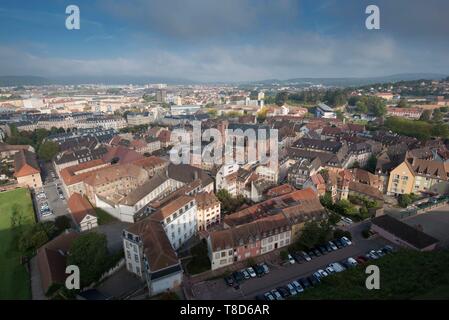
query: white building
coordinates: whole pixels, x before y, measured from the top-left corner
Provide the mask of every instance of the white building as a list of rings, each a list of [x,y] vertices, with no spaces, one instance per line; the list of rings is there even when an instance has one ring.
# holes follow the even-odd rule
[[[336,113],[334,110],[325,104],[324,103],[320,103],[316,108],[316,117],[321,118],[331,119],[335,119],[337,118]]]

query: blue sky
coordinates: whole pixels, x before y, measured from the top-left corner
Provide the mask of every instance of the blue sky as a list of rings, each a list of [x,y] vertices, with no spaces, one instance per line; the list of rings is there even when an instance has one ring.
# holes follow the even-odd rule
[[[13,0],[1,0],[0,5],[0,75],[77,76],[141,76],[183,78],[202,81],[257,80],[273,78],[369,76],[379,76],[400,73],[423,72],[449,73],[449,17],[449,1],[441,0],[321,0],[93,0],[87,1],[41,0],[37,1]],[[65,27],[65,8],[72,3],[78,5],[81,13],[81,30],[68,31]],[[366,30],[365,25],[365,8],[370,4],[379,5],[381,15],[381,30]]]

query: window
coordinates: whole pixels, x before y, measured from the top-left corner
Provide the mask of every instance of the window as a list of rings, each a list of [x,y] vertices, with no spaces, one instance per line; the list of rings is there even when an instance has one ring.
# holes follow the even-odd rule
[[[137,254],[134,255],[135,262],[139,262],[139,259]]]

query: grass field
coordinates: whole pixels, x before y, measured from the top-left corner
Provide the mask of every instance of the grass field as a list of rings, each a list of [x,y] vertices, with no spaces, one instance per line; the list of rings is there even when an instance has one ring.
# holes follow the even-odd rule
[[[11,229],[11,217],[15,208],[20,216],[21,226],[27,226],[35,223],[34,213],[30,194],[27,189],[18,189],[16,190],[0,193],[0,299],[31,299],[30,277],[24,265],[20,263],[21,253],[18,251],[14,237],[16,230]]]

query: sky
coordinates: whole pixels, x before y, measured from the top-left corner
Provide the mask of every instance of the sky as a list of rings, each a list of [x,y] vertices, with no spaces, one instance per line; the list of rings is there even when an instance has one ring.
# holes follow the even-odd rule
[[[302,77],[370,77],[404,73],[436,73],[449,74],[449,1],[444,0],[185,0],[1,0],[0,5],[0,75],[30,75],[46,77],[95,76],[128,76],[178,78],[207,82],[216,81],[244,81],[270,79],[286,79]],[[369,30],[365,28],[366,8],[371,3],[380,8],[380,30]],[[67,5],[78,5],[81,21],[79,30],[67,30],[65,25]]]

